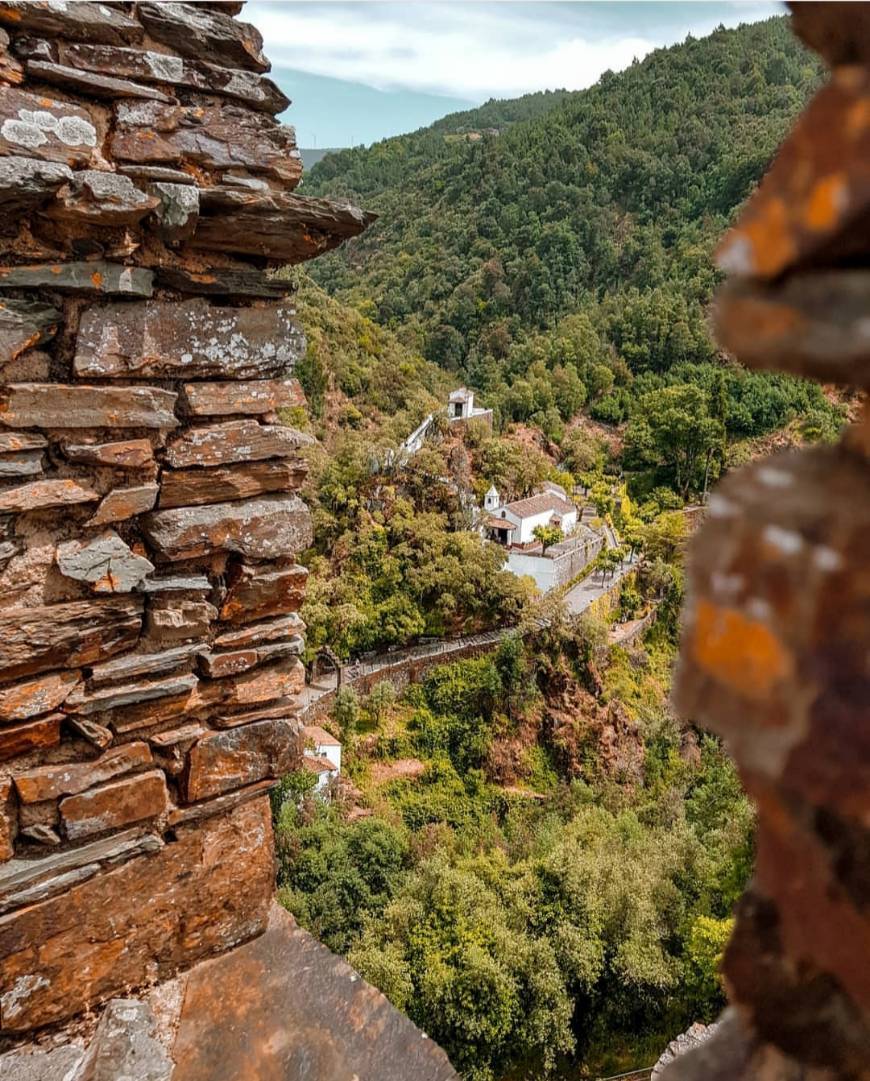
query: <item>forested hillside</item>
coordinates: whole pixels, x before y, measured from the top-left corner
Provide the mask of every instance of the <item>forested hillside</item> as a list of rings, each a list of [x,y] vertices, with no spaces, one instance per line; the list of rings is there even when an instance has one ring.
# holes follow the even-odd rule
[[[482,392],[502,425],[513,420],[538,426],[557,446],[581,409],[610,424],[628,423],[624,467],[633,474],[635,495],[665,483],[685,497],[719,475],[731,443],[758,438],[796,422],[798,438],[830,437],[842,421],[841,411],[817,389],[783,377],[748,374],[722,362],[708,334],[706,308],[717,280],[710,253],[736,208],[760,178],[779,140],[820,79],[819,64],[791,35],[784,19],[776,18],[658,51],[620,74],[607,74],[591,89],[558,97],[533,96],[531,116],[471,143],[448,134],[488,117],[523,115],[520,103],[495,103],[461,119],[327,158],[312,171],[305,191],[342,191],[382,214],[365,236],[319,262],[312,272],[324,287],[397,332],[402,339]]]

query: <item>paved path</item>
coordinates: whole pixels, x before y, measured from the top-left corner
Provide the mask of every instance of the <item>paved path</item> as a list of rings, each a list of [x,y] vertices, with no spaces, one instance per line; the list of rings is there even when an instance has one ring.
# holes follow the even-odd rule
[[[636,562],[629,558],[623,561],[612,574],[605,575],[602,571],[594,571],[568,590],[563,598],[568,612],[572,615],[580,615],[594,603],[613,589],[627,574],[636,569]]]

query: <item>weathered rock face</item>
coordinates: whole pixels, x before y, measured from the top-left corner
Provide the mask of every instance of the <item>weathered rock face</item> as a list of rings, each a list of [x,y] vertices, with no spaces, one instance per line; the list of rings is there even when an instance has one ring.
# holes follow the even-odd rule
[[[736,929],[725,956],[724,975],[735,1004],[711,1039],[664,1069],[661,1081],[758,1081],[856,1081],[867,1077],[870,1042],[870,816],[870,741],[867,722],[870,697],[870,582],[867,559],[870,518],[870,416],[863,419],[837,446],[782,454],[729,476],[710,497],[707,521],[694,540],[677,694],[677,706],[724,737],[758,810],[758,855],[754,879],[738,907]],[[835,3],[796,5],[796,24],[801,35],[834,65],[830,81],[809,105],[718,253],[721,267],[733,275],[718,297],[715,325],[721,342],[749,365],[867,388],[870,308],[867,270],[870,242],[866,226],[870,192],[870,77],[866,11]]]
[[[291,283],[269,277],[272,267],[307,258],[362,231],[371,218],[353,207],[291,195],[302,171],[294,133],[273,118],[290,103],[267,77],[258,31],[232,18],[240,4],[33,2],[0,2],[0,394],[0,575],[0,1039],[50,1024],[243,942],[264,930],[274,883],[268,787],[300,761],[298,697],[303,681],[300,605],[306,573],[293,562],[311,540],[310,513],[296,494],[306,474],[301,453],[312,437],[278,422],[279,410],[306,404],[292,370],[306,346],[294,314]],[[117,1016],[110,1014],[104,1035],[109,1058],[83,1057],[76,1078],[108,1081]],[[246,235],[260,198],[269,201],[269,251]]]

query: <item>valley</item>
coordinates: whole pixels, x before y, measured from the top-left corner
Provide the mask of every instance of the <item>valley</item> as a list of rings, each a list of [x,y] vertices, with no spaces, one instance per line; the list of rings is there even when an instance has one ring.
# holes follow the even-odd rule
[[[342,742],[342,767],[326,798],[312,796],[313,774],[289,777],[275,800],[282,904],[436,1040],[468,1081],[596,1078],[652,1066],[674,1035],[716,1016],[725,1000],[716,967],[753,860],[753,816],[724,748],[668,704],[683,591],[683,552],[716,480],[771,448],[832,441],[855,408],[854,397],[787,376],[747,371],[717,349],[709,335],[714,243],[760,178],[781,137],[821,80],[821,67],[776,18],[659,51],[584,91],[497,102],[376,145],[326,154],[306,175],[306,194],[339,193],[380,215],[368,232],[297,276],[299,314],[310,344],[297,372],[311,408],[311,421],[291,409],[285,418],[316,436],[305,494],[316,524],[304,621],[309,664],[332,658],[308,690],[308,718]],[[600,544],[571,578],[545,587],[511,570],[519,540],[545,548],[585,528]],[[557,489],[580,513],[580,526],[552,519],[532,538],[500,528],[500,511]],[[462,387],[471,389],[479,416],[453,426]]]

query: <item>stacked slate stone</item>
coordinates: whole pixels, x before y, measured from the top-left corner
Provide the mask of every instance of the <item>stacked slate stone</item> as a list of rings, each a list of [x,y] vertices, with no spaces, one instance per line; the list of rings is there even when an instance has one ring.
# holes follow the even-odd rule
[[[708,519],[694,545],[678,693],[679,707],[724,736],[758,809],[758,855],[754,878],[739,907],[736,928],[723,968],[734,1005],[707,1044],[667,1067],[663,1080],[829,1081],[870,1077],[870,541],[870,420],[865,416],[836,446],[781,454],[729,477],[710,498]],[[870,9],[866,4],[795,4],[794,29],[832,65],[831,77],[799,119],[764,180],[720,250],[719,264],[733,276],[719,296],[715,322],[719,340],[747,364],[868,390],[870,382]]]
[[[0,527],[0,1034],[16,1033],[62,1019],[124,988],[140,985],[254,936],[265,928],[274,883],[267,788],[300,760],[297,696],[303,684],[301,604],[306,574],[295,558],[311,541],[310,514],[296,493],[306,473],[299,453],[310,437],[280,422],[281,411],[304,403],[292,369],[304,349],[288,282],[271,275],[270,268],[308,259],[363,231],[370,218],[353,206],[295,195],[302,167],[292,131],[274,118],[290,103],[270,79],[257,30],[233,18],[241,4],[37,2],[0,2]]]

